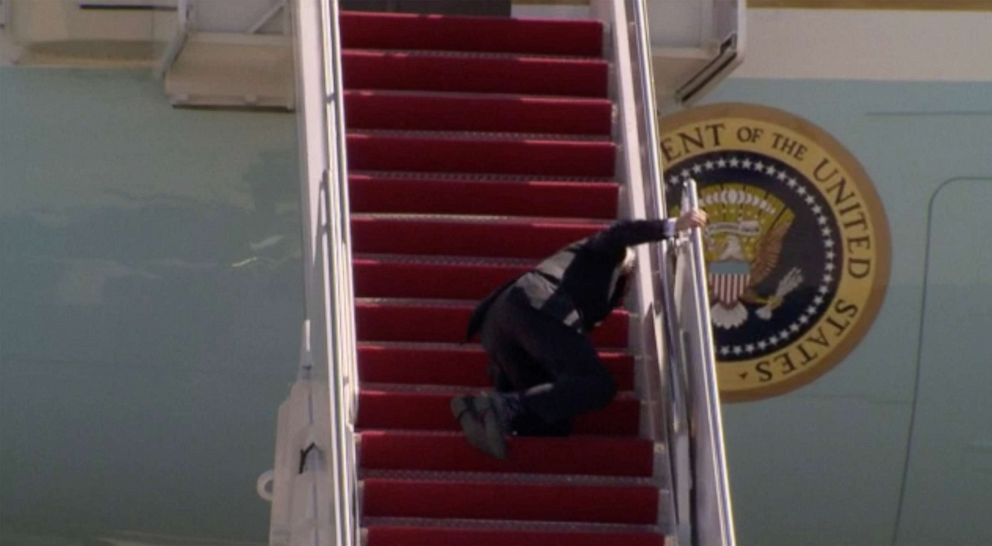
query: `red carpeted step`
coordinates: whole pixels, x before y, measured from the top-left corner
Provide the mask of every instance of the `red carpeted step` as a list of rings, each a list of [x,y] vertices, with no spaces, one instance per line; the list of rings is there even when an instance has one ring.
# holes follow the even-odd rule
[[[536,264],[537,260],[505,260],[460,258],[442,258],[384,255],[360,255],[353,259],[355,292],[358,297],[392,297],[454,299],[481,299],[497,287],[527,271]]]
[[[566,521],[608,523],[653,524],[657,518],[658,489],[651,485],[579,485],[564,483],[510,483],[471,481],[411,480],[376,478],[365,479],[362,500],[363,514],[372,517],[404,517],[490,519],[509,519],[527,521]]]
[[[346,89],[426,91],[551,95],[606,98],[608,89],[608,63],[599,59],[556,58],[519,55],[476,55],[410,52],[393,52],[354,49],[342,53],[342,77]]]
[[[353,252],[360,253],[402,254],[457,256],[479,256],[542,259],[568,244],[593,234],[609,225],[604,222],[533,219],[430,217],[354,214],[351,221]]]
[[[470,94],[435,94],[350,90],[345,93],[345,119],[349,129],[378,129],[436,131],[467,131],[565,134],[610,135],[612,126],[612,103],[605,99],[587,99],[560,97],[547,97]]]
[[[467,445],[448,406],[453,395],[488,387],[487,359],[477,343],[462,344],[468,318],[478,299],[558,249],[605,227],[617,215],[616,150],[612,139],[613,107],[608,97],[609,64],[601,58],[601,23],[356,13],[345,13],[341,17],[346,111],[352,238],[360,380],[358,415],[364,537],[366,546],[445,544],[452,546],[584,546],[618,544],[662,546],[665,537],[657,532],[659,488],[652,478],[656,446],[639,438],[640,402],[633,393],[634,359],[626,353],[628,313],[615,311],[593,335],[595,345],[619,349],[599,352],[622,392],[605,408],[576,417],[572,438],[511,438],[509,458],[500,462]]]
[[[466,326],[476,301],[441,302],[428,300],[375,300],[357,299],[355,315],[357,338],[364,341],[397,341],[457,343],[465,341]],[[628,343],[627,328],[629,317],[626,310],[618,309],[613,311],[599,327],[592,331],[591,336],[597,347],[626,347]]]
[[[395,176],[379,174],[351,174],[349,178],[350,201],[353,212],[384,212],[401,213],[505,215],[615,219],[617,211],[618,184],[610,182],[563,181],[532,179],[490,179],[474,180],[469,177],[456,178],[426,175]]]
[[[442,385],[476,387],[488,387],[492,383],[487,371],[488,358],[478,345],[362,342],[358,348],[359,373],[361,381],[376,383]],[[620,391],[634,389],[633,357],[626,353],[614,351],[599,351],[600,358],[613,376]]]
[[[362,388],[359,395],[358,429],[369,429],[446,430],[446,431],[460,430],[450,411],[449,403],[455,392],[423,392],[388,390],[378,390],[370,388]],[[604,409],[578,416],[574,423],[574,433],[610,436],[637,436],[639,423],[639,401],[629,393],[621,393]]]
[[[602,52],[603,28],[599,21],[579,21],[499,18],[495,17],[463,17],[385,13],[342,12],[340,18],[342,48],[406,49],[424,49],[458,51],[531,53],[555,55],[600,56]]]
[[[468,444],[461,433],[418,433],[406,431],[366,431],[361,434],[360,460],[362,468],[377,470],[398,470],[590,475],[609,476],[652,477],[654,446],[650,441],[632,437],[611,438],[586,436],[575,436],[566,438],[510,437],[508,457],[504,461],[489,457]]]
[[[349,169],[357,170],[479,173],[494,174],[608,178],[614,175],[615,148],[613,142],[606,140],[519,140],[503,138],[483,138],[479,136],[412,136],[403,134],[349,133],[347,139]]]
[[[429,545],[464,546],[665,546],[665,535],[646,531],[642,532],[633,531],[629,532],[605,530],[578,530],[574,531],[536,530],[529,531],[511,528],[497,528],[489,529],[429,526],[421,527],[409,525],[370,525],[367,530],[367,546],[420,546]]]

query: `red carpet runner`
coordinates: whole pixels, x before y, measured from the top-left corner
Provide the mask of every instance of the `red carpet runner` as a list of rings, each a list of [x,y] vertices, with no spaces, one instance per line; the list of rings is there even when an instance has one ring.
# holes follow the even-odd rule
[[[579,418],[573,438],[511,438],[509,460],[493,460],[472,449],[461,436],[447,406],[452,394],[486,387],[485,356],[477,343],[462,344],[467,318],[477,299],[563,245],[592,233],[616,217],[615,145],[611,137],[613,104],[607,99],[609,66],[602,58],[603,28],[599,23],[357,13],[342,14],[348,155],[361,387],[359,406],[361,496],[365,541],[369,546],[456,545],[460,546],[663,545],[657,526],[659,492],[653,474],[653,443],[638,438],[639,404],[633,392],[633,358],[626,353],[627,315],[619,310],[593,336],[622,392],[608,408]]]

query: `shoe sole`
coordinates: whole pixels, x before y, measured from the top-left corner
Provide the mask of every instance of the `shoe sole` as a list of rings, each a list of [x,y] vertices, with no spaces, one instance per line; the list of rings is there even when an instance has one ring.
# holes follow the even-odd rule
[[[449,404],[453,415],[461,427],[466,440],[474,447],[493,457],[500,459],[505,459],[507,455],[506,443],[498,423],[496,413],[492,400],[487,396],[476,397],[466,396],[453,398]],[[482,416],[482,426],[472,419],[464,419],[466,413]]]

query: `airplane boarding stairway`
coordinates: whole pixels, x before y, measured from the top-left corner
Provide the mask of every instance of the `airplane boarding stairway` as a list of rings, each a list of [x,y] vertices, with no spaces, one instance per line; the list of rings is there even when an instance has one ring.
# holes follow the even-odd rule
[[[516,20],[353,12],[340,15],[345,97],[360,389],[357,418],[363,523],[369,546],[442,544],[477,545],[661,545],[664,539],[657,526],[659,485],[653,477],[654,444],[638,437],[639,404],[633,390],[633,358],[627,351],[627,313],[616,311],[596,333],[596,341],[619,384],[620,395],[607,409],[578,418],[575,435],[567,438],[512,438],[507,461],[494,460],[466,444],[448,408],[452,395],[487,387],[486,358],[477,342],[463,343],[469,313],[480,298],[564,245],[602,228],[617,215],[618,183],[614,178],[613,105],[607,97],[609,66],[602,56],[603,28],[599,22]]]
[[[636,354],[631,344],[637,312],[617,309],[591,336],[618,385],[618,395],[606,408],[578,417],[572,437],[511,437],[508,459],[497,461],[467,444],[448,408],[451,397],[488,388],[487,360],[477,340],[464,340],[468,317],[478,300],[564,245],[591,234],[630,213],[623,204],[626,167],[620,165],[622,133],[615,79],[619,67],[612,65],[604,49],[610,31],[601,21],[549,20],[342,12],[337,20],[340,32],[339,66],[344,106],[339,109],[303,105],[308,117],[321,110],[327,124],[340,123],[346,138],[324,144],[347,158],[324,168],[318,217],[316,263],[333,254],[350,264],[353,286],[325,271],[328,305],[315,311],[354,317],[352,332],[344,319],[327,318],[326,333],[332,376],[347,375],[347,338],[353,337],[357,386],[346,377],[329,378],[331,401],[315,387],[291,410],[292,399],[281,408],[270,544],[361,544],[369,546],[502,546],[605,545],[658,546],[677,543],[671,466],[664,440],[645,424],[659,421],[660,406],[644,399],[646,378],[657,378],[658,359]],[[311,425],[291,438],[284,430],[291,412]],[[335,196],[332,182],[334,166],[348,185]],[[330,424],[311,409],[330,404]],[[319,440],[320,430],[336,426],[334,440]],[[352,388],[353,406],[335,399]],[[293,504],[307,516],[288,515]],[[335,198],[343,213],[333,216]],[[336,518],[337,530],[322,520]],[[311,500],[329,493],[333,500]],[[301,380],[293,396],[305,391]]]

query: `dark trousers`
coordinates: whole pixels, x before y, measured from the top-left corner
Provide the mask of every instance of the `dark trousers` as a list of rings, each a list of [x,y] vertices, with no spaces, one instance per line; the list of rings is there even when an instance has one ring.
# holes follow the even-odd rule
[[[516,434],[531,436],[564,436],[571,432],[572,418],[579,414],[606,406],[615,397],[616,389],[614,381],[587,337],[550,316],[535,309],[507,290],[494,300],[485,317],[481,330],[481,342],[490,359],[490,373],[497,391],[519,393],[522,404],[522,412],[513,419],[511,426]]]

